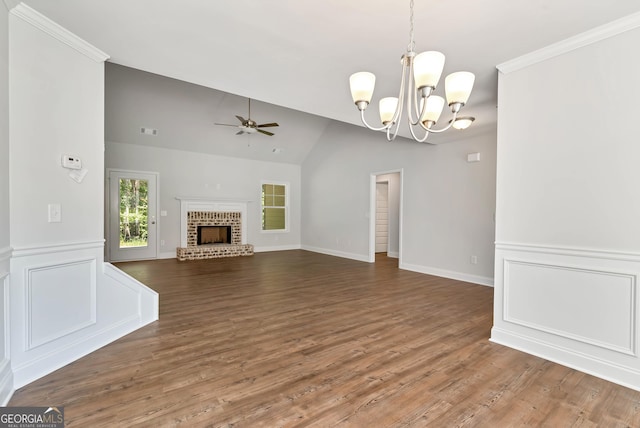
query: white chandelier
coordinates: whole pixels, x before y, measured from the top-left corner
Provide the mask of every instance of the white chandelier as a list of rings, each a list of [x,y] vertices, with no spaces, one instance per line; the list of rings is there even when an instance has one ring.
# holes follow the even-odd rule
[[[370,126],[365,120],[364,112],[371,100],[375,85],[375,74],[368,72],[358,72],[350,76],[350,87],[353,100],[360,112],[363,124],[369,129],[377,131],[386,131],[388,141],[394,140],[398,132],[398,124],[402,117],[404,103],[406,97],[407,120],[412,137],[419,142],[425,142],[431,132],[436,133],[446,131],[452,126],[457,129],[466,129],[475,119],[471,117],[459,117],[458,113],[467,102],[474,84],[475,76],[469,72],[456,72],[448,75],[445,79],[445,89],[448,105],[453,115],[447,126],[441,129],[432,128],[440,118],[445,101],[442,97],[433,94],[443,70],[445,57],[441,52],[429,51],[415,54],[413,6],[415,0],[410,0],[410,40],[406,53],[401,57],[402,73],[399,96],[382,98],[379,103],[380,117],[383,126],[378,128]],[[426,133],[420,138],[414,129],[419,126]]]

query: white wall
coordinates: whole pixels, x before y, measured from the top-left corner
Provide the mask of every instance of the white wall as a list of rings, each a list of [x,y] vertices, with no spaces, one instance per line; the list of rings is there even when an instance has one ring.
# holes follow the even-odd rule
[[[11,170],[11,216],[12,244],[16,249],[62,242],[100,241],[103,237],[102,224],[103,143],[103,117],[104,65],[85,56],[55,39],[37,31],[22,19],[13,19],[11,29],[13,41],[10,52],[11,76],[11,146],[10,150]],[[81,157],[83,167],[89,171],[81,185],[68,178],[68,171],[59,166],[62,153]],[[49,203],[60,203],[62,223],[47,223],[47,211]]]
[[[367,261],[369,252],[370,177],[373,173],[403,169],[403,245],[400,263],[401,268],[484,284],[492,284],[493,272],[493,260],[495,189],[495,134],[487,134],[477,138],[465,140],[463,131],[458,131],[461,139],[455,142],[434,146],[399,139],[388,143],[383,134],[350,125],[334,122],[327,130],[302,165],[302,191],[303,195],[302,218],[303,229],[302,240],[303,248]],[[467,153],[481,152],[483,161],[476,163],[467,163]],[[470,264],[471,255],[478,256],[478,264]]]
[[[248,208],[247,243],[254,245],[256,251],[264,251],[300,248],[300,166],[288,164],[265,162],[130,144],[107,142],[106,147],[105,163],[107,168],[112,168],[155,172],[159,173],[160,200],[159,209],[167,212],[167,216],[159,218],[159,241],[164,241],[165,245],[160,247],[160,257],[176,257],[176,247],[180,247],[180,204],[176,197],[192,197],[199,198],[249,200]],[[261,180],[270,180],[290,183],[290,231],[286,233],[261,233],[260,200]]]
[[[11,258],[10,262],[11,358],[15,387],[20,387],[64,365],[157,318],[157,294],[137,282],[112,272],[113,268],[103,264],[104,118],[104,62],[106,55],[27,6],[19,4],[9,14],[9,86],[11,90],[9,106],[9,159],[10,171],[9,198]],[[78,156],[88,172],[82,183],[74,182],[60,165],[61,154]],[[51,202],[61,204],[61,222],[48,222],[48,206]]]
[[[499,99],[495,314],[492,340],[544,357],[640,390],[639,308],[638,277],[640,270],[640,199],[638,195],[640,147],[637,136],[637,109],[632,100],[640,98],[640,57],[632,54],[640,43],[640,28],[631,29],[628,22],[623,26],[614,24],[500,66]]]
[[[8,302],[10,259],[11,252],[10,247],[9,194],[9,128],[8,53],[8,11],[4,3],[0,3],[0,405],[6,405],[13,388],[13,378],[10,365],[9,354],[9,315]]]

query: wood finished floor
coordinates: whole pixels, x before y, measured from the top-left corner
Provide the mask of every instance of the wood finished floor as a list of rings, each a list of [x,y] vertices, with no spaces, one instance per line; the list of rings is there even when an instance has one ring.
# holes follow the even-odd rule
[[[63,405],[68,427],[194,426],[241,427],[343,426],[348,427],[443,427],[466,426],[495,427],[539,426],[558,427],[640,427],[640,393],[488,341],[492,324],[492,288],[400,270],[396,260],[380,256],[375,265],[302,251],[259,253],[251,257],[182,262],[167,260],[121,263],[117,266],[160,293],[160,320],[121,339],[17,391],[8,405]]]

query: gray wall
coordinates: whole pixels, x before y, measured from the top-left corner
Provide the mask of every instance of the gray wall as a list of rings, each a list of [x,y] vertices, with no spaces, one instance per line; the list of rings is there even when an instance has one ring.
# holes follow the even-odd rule
[[[300,166],[294,165],[259,161],[136,145],[108,142],[106,146],[105,163],[107,168],[154,172],[158,172],[160,192],[159,209],[167,212],[167,217],[159,217],[159,241],[164,240],[165,244],[160,247],[160,257],[175,257],[175,249],[180,246],[180,204],[176,197],[209,198],[215,200],[233,199],[250,201],[248,209],[247,243],[254,245],[257,251],[300,248]],[[270,180],[290,183],[290,231],[285,233],[261,233],[260,218],[260,202],[261,180]]]
[[[302,248],[368,261],[369,242],[370,174],[379,172],[403,169],[403,246],[400,263],[403,268],[492,285],[494,253],[495,162],[496,134],[486,134],[474,139],[464,139],[464,132],[460,131],[460,140],[443,145],[433,146],[400,139],[388,143],[383,134],[370,131],[334,121],[302,164]],[[467,163],[467,153],[480,152],[483,160],[477,163]],[[470,264],[471,255],[477,256],[478,264]]]

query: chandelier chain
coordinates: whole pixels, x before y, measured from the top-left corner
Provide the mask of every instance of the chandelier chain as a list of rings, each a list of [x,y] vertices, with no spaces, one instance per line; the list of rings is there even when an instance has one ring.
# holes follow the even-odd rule
[[[410,32],[409,30],[410,41],[408,46],[407,49],[408,52],[414,52],[415,50],[414,33],[414,15],[413,11],[414,7],[414,0],[410,0]]]

